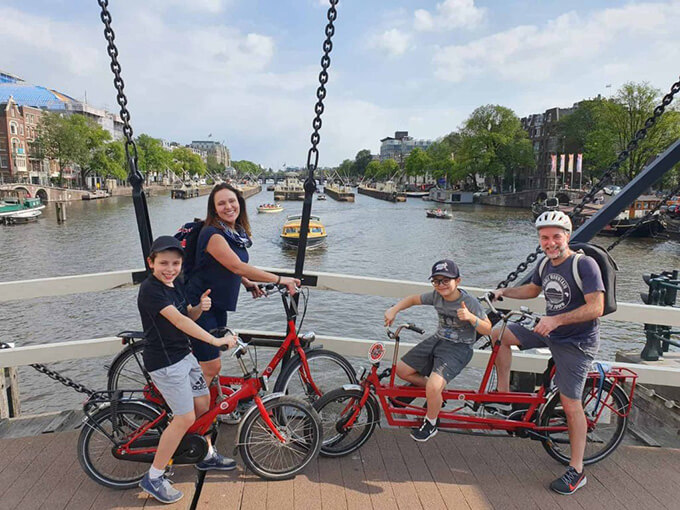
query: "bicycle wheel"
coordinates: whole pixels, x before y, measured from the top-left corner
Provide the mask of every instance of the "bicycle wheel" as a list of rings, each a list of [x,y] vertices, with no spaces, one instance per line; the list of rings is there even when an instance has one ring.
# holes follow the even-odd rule
[[[141,358],[144,347],[144,341],[138,341],[133,344],[127,345],[114,361],[108,371],[107,390],[112,391],[119,389],[139,389],[143,388],[148,384],[142,366],[140,366]]]
[[[262,478],[270,480],[281,480],[291,478],[300,472],[317,456],[321,443],[321,426],[318,414],[312,407],[299,399],[286,396],[280,396],[265,401],[264,405],[270,419],[280,434],[286,439],[282,443],[273,433],[259,412],[251,412],[242,423],[239,433],[239,450],[246,467]]]
[[[360,402],[363,394],[362,390],[346,390],[341,387],[325,394],[315,402],[314,407],[319,414],[322,423],[323,439],[320,453],[324,456],[331,457],[337,457],[346,455],[360,448],[370,437],[379,421],[380,413],[379,407],[374,397],[370,395],[365,404],[361,409],[351,428],[347,429],[341,427],[354,415],[354,406]]]
[[[346,384],[357,384],[356,374],[351,364],[342,356],[332,351],[318,349],[305,352],[312,380],[322,394]],[[303,380],[302,361],[300,357],[294,357],[281,372],[274,387],[274,391],[297,397],[312,404],[320,397],[309,383]]]
[[[584,455],[584,465],[593,464],[603,459],[614,451],[622,441],[627,425],[627,412],[629,401],[627,396],[617,384],[612,390],[612,382],[605,380],[602,387],[601,396],[598,404],[598,396],[600,392],[599,380],[592,378],[588,378],[585,385],[582,400],[584,410],[589,424]],[[563,464],[568,464],[571,457],[571,448],[567,431],[559,432],[546,432],[548,439],[542,440],[542,445],[551,456]],[[566,427],[567,423],[565,414],[561,404],[559,392],[555,392],[547,402],[539,420],[539,426],[553,426]],[[598,419],[596,413],[600,415]]]
[[[78,441],[77,452],[81,466],[88,476],[98,483],[107,487],[117,489],[127,489],[136,487],[149,468],[151,462],[141,462],[118,459],[113,456],[112,452],[116,445],[125,443],[137,429],[137,424],[146,424],[158,418],[159,412],[138,403],[118,403],[117,419],[115,428],[110,406],[95,412],[90,420],[84,422]],[[160,423],[148,431],[143,437],[156,435],[160,437],[164,424]]]

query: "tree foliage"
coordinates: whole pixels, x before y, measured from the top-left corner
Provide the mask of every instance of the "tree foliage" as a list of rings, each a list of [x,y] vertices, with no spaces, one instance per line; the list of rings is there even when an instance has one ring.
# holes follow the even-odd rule
[[[138,169],[147,177],[152,173],[160,173],[166,171],[170,166],[173,160],[171,151],[166,150],[163,146],[162,141],[146,134],[142,134],[137,137],[136,142],[138,157]]]
[[[232,165],[240,176],[244,176],[248,174],[254,175],[258,175],[261,171],[261,167],[253,162],[246,160],[242,160],[238,161],[232,161]]]
[[[171,154],[172,158],[171,170],[182,179],[196,175],[204,175],[206,167],[200,156],[196,154],[187,147],[178,147],[173,150]]]

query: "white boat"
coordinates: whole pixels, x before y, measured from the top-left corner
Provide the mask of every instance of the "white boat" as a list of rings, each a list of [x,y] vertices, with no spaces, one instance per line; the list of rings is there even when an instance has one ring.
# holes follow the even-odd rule
[[[11,197],[5,197],[0,203],[0,222],[7,224],[26,223],[37,220],[45,207],[39,198],[27,198],[22,201],[17,198]]]

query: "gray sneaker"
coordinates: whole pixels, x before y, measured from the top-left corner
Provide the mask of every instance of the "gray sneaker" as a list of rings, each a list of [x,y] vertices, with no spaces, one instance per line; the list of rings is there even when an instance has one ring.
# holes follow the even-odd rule
[[[161,503],[170,504],[178,501],[183,497],[183,493],[173,487],[169,479],[164,475],[156,479],[150,479],[148,471],[139,483],[139,487],[145,492],[153,497]]]

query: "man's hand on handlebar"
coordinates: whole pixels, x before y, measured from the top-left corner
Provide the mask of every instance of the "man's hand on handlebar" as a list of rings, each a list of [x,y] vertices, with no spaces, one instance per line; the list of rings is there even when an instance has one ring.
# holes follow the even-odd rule
[[[384,318],[384,327],[388,327],[392,325],[396,317],[398,312],[393,308],[395,307],[392,307],[385,311]]]
[[[503,297],[503,290],[505,289],[499,288],[501,289],[496,289],[491,291],[488,293],[490,298],[492,302],[495,301],[502,301]]]
[[[242,276],[242,283],[247,291],[250,292],[254,300],[255,299],[264,296],[265,294],[261,287],[249,280]]]
[[[541,336],[546,337],[554,330],[560,325],[559,320],[557,316],[542,316],[534,328],[533,331]]]

